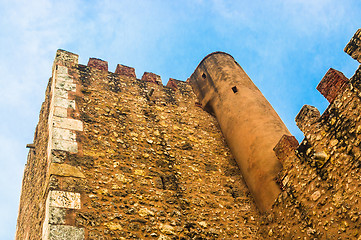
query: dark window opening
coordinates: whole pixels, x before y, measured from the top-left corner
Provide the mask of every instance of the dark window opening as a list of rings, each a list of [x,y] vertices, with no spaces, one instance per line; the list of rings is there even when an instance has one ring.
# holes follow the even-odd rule
[[[232,86],[232,91],[235,93],[239,92],[238,91],[237,87],[235,85],[233,88]]]
[[[206,79],[204,78],[206,78],[206,74],[204,72],[202,75],[202,78]]]

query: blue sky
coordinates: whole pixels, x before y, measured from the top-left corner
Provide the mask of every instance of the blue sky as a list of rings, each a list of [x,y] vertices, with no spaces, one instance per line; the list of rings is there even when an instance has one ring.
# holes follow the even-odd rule
[[[109,62],[110,71],[114,71],[117,63],[134,67],[139,79],[145,70],[161,75],[164,85],[170,77],[185,81],[190,76],[202,58],[213,51],[224,51],[232,55],[244,69],[274,107],[292,133],[301,141],[303,136],[294,123],[294,118],[305,103],[316,106],[322,113],[329,103],[314,89],[330,67],[342,71],[347,77],[351,77],[358,66],[357,62],[342,51],[357,29],[361,27],[361,0],[287,0],[259,1],[213,0],[133,1],[80,1],[74,0],[56,1],[46,0],[22,1],[14,0],[10,1],[0,0],[0,97],[0,192],[0,239],[14,239],[22,175],[27,154],[26,143],[33,143],[33,136],[48,79],[51,75],[51,67],[57,49],[63,49],[79,54],[81,63],[86,64],[89,57],[97,57]]]

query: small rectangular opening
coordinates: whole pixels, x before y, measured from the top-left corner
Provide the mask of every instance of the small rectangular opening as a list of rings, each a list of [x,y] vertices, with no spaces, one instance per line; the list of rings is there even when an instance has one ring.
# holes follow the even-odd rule
[[[233,88],[232,86],[232,91],[235,93],[239,92],[238,91],[237,87],[235,85]]]

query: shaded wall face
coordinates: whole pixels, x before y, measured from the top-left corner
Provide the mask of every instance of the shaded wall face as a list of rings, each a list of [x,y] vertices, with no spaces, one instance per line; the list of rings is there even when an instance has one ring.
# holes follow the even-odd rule
[[[277,114],[269,103],[243,70],[234,60],[230,55],[223,53],[215,53],[206,57],[199,65],[190,79],[190,83],[203,106],[206,110],[210,109],[215,116],[230,147],[237,161],[251,191],[254,195],[259,207],[262,211],[269,210],[274,200],[280,192],[274,180],[281,167],[281,166],[274,153],[273,148],[284,134],[290,134],[285,126]]]
[[[45,200],[44,196],[46,193],[48,179],[47,178],[47,153],[48,131],[48,120],[50,101],[50,92],[51,84],[49,84],[46,92],[46,96],[39,115],[39,122],[36,128],[34,141],[35,149],[30,149],[24,171],[22,185],[21,195],[16,231],[15,235],[16,239],[26,240],[37,239],[41,239],[42,229],[42,224],[45,214]]]

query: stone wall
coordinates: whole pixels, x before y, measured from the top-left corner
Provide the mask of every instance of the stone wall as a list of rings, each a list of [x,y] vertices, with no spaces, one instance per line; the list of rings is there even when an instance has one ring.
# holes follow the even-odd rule
[[[361,67],[349,81],[342,73],[333,69],[329,70],[317,88],[331,103],[322,115],[315,107],[305,105],[296,118],[296,123],[306,136],[299,146],[295,141],[287,139],[281,140],[275,150],[283,165],[283,169],[278,180],[283,192],[274,205],[272,212],[262,217],[260,235],[266,239],[361,239],[360,223],[361,197],[360,187],[361,183],[360,173],[361,161],[361,151],[360,147],[361,139],[361,84]],[[352,57],[356,56],[347,50]],[[358,47],[353,47],[357,51]]]
[[[94,58],[90,58],[88,66],[77,64],[77,55],[59,50],[54,63],[53,85],[48,92],[49,110],[39,124],[44,124],[44,134],[50,137],[36,136],[35,142],[42,138],[45,159],[42,172],[33,171],[42,176],[44,191],[40,194],[27,185],[22,188],[30,191],[22,194],[21,201],[36,196],[41,200],[35,204],[42,209],[42,214],[34,217],[39,227],[33,230],[33,222],[23,221],[25,213],[21,210],[18,222],[18,228],[28,228],[33,239],[66,239],[206,239],[257,238],[256,233],[259,227],[259,214],[234,160],[213,117],[200,108],[192,89],[187,83],[173,79],[168,83],[168,87],[162,85],[160,77],[153,73],[145,73],[141,79],[137,79],[132,68],[118,64],[116,73],[108,72],[107,62]],[[18,230],[16,239],[25,239],[22,231]],[[29,164],[37,160],[29,158]],[[49,125],[43,122],[49,119]],[[30,171],[26,168],[25,175]]]
[[[87,66],[77,63],[78,55],[58,49],[34,138],[25,167],[16,235],[17,239],[237,239],[361,239],[360,222],[361,195],[360,190],[361,144],[361,67],[350,80],[337,70],[330,69],[317,88],[331,103],[322,116],[315,107],[305,105],[295,119],[305,136],[300,145],[293,136],[283,136],[273,150],[283,166],[276,181],[282,191],[269,212],[260,215],[214,117],[203,110],[188,83],[171,79],[166,86],[161,85],[161,77],[153,73],[145,73],[141,79],[137,79],[133,68],[118,64],[114,74],[108,71],[108,62],[92,57]],[[360,62],[359,53],[361,48],[359,29],[344,50]]]

